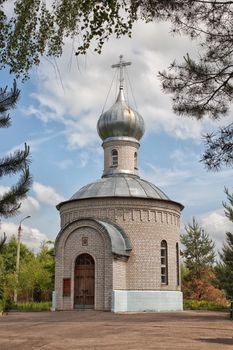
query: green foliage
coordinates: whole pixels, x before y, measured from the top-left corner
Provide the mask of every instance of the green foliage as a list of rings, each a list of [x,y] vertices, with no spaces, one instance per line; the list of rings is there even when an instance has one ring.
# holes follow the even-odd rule
[[[226,235],[226,241],[223,245],[222,250],[219,254],[220,258],[220,262],[216,265],[216,269],[217,283],[219,287],[224,290],[226,294],[229,299],[233,300],[233,233],[227,232]],[[233,222],[233,194],[230,194],[226,188],[225,191],[229,203],[223,203],[225,210],[225,214],[228,219]]]
[[[3,252],[3,256],[5,268],[8,274],[10,273],[14,273],[15,271],[16,263],[17,243],[16,238],[13,236],[5,246]],[[32,258],[34,254],[28,249],[26,245],[21,243],[20,246],[20,261],[23,263],[29,264],[29,263]]]
[[[181,236],[181,241],[184,246],[183,255],[184,263],[181,270],[182,278],[182,289],[185,299],[200,301],[204,299],[208,302],[213,302],[216,304],[226,305],[226,299],[223,291],[216,287],[216,277],[214,271],[213,265],[215,261],[214,243],[212,241],[196,221],[193,217],[193,221],[186,226],[186,234]]]
[[[26,300],[33,300],[35,299],[39,301],[45,298],[50,298],[54,285],[54,273],[55,265],[53,255],[52,257],[51,252],[46,243],[42,243],[40,251],[38,255],[32,257],[29,264],[25,261],[21,265],[19,277],[19,289]]]
[[[13,298],[13,293],[15,288],[17,285],[19,300],[26,301],[46,301],[51,299],[51,294],[54,287],[54,272],[55,266],[53,254],[53,248],[51,248],[44,242],[42,243],[41,248],[38,254],[35,254],[31,251],[23,244],[21,244],[20,255],[20,267],[18,284],[16,285],[16,277],[15,273],[16,263],[16,257],[17,243],[14,237],[5,244],[1,255],[0,256],[0,300],[7,300],[8,304]]]
[[[181,235],[181,242],[184,246],[184,249],[182,253],[184,259],[185,265],[189,271],[189,276],[200,278],[204,269],[212,267],[215,259],[214,247],[214,243],[209,237],[209,235],[199,226],[194,217],[192,222],[185,226],[186,234]]]
[[[4,308],[5,302],[5,291],[6,273],[3,258],[0,254],[0,311]]]
[[[0,255],[2,251],[5,243],[6,241],[6,237],[7,239],[5,232],[4,233],[2,238],[0,238]]]
[[[229,309],[229,304],[220,304],[203,300],[199,301],[195,300],[184,300],[183,306],[185,310],[209,310],[213,311],[226,310],[228,307]]]
[[[225,295],[223,291],[216,287],[216,277],[214,273],[211,269],[202,270],[202,275],[198,278],[190,274],[186,275],[182,282],[182,288],[183,294],[185,299],[194,300],[200,301],[203,300],[216,303],[225,305],[227,302]]]
[[[0,299],[0,311],[1,313],[4,309],[5,305],[4,301]]]
[[[181,279],[182,281],[187,278],[189,274],[189,270],[185,264],[183,262],[181,265]]]
[[[113,32],[117,37],[127,34],[130,35],[133,20],[135,16],[130,9],[130,5],[120,0],[102,1],[97,1],[89,0],[81,1],[63,0],[59,2],[53,1],[52,6],[46,6],[46,2],[39,0],[16,0],[14,8],[14,17],[8,19],[3,12],[2,27],[2,44],[0,47],[0,66],[9,65],[13,74],[26,76],[31,67],[39,64],[42,55],[58,57],[62,53],[64,42],[67,37],[73,38],[79,38],[80,43],[76,52],[78,54],[85,54],[90,47],[94,42],[94,51],[100,53],[104,43],[110,36]],[[124,12],[129,15],[124,17]]]
[[[15,269],[16,265],[16,257],[17,243],[15,237],[12,237],[9,242],[5,243],[2,249],[0,257],[0,298],[3,302],[7,299],[12,297],[14,288],[16,287]],[[20,258],[22,262],[29,264],[32,257],[33,257],[33,253],[23,244],[21,244]]]
[[[51,309],[52,303],[50,302],[30,302],[28,303],[22,303],[12,304],[10,307],[10,309],[14,310],[23,311],[50,311]]]
[[[224,191],[227,196],[227,201],[228,199],[229,204],[225,202],[223,202],[223,205],[225,209],[225,214],[228,219],[233,222],[233,194],[230,194],[227,188],[225,188]]]

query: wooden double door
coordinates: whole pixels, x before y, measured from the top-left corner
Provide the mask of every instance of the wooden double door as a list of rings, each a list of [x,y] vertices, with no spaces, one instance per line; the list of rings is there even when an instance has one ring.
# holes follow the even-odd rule
[[[88,254],[82,254],[77,257],[75,265],[74,292],[74,308],[94,308],[95,290],[95,263],[93,258]]]

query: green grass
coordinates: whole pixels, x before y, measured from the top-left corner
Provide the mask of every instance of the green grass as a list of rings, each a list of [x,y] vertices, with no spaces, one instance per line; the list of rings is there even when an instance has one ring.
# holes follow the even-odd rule
[[[199,301],[195,300],[184,300],[184,304],[183,305],[185,310],[211,310],[215,311],[222,310],[226,310],[228,309],[230,305],[229,306],[227,305],[218,304],[213,302],[209,302],[204,300]]]
[[[208,302],[204,300],[199,301],[193,300],[184,300],[184,305],[183,305],[185,310],[216,310],[214,311],[222,310],[226,310],[228,309],[230,305],[228,306],[212,302]],[[11,310],[24,311],[50,311],[52,304],[51,302],[28,302],[30,303],[25,303],[11,304],[10,307]],[[0,312],[3,310],[4,306],[2,301],[0,299]]]
[[[10,307],[11,310],[24,311],[50,311],[52,304],[51,302],[30,302],[28,303],[22,303],[12,304]]]

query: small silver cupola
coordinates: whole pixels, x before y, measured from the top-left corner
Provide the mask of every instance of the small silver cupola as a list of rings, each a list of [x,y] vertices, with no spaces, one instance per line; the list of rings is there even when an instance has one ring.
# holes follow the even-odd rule
[[[138,142],[142,137],[145,131],[144,122],[142,116],[128,105],[125,99],[124,94],[123,84],[124,80],[123,75],[123,67],[131,64],[131,62],[127,62],[123,61],[123,57],[121,54],[120,58],[120,62],[117,64],[111,66],[114,68],[119,68],[120,72],[120,76],[119,93],[115,103],[111,108],[102,114],[99,118],[97,125],[98,134],[103,141],[109,138],[116,137],[128,137],[136,139]]]

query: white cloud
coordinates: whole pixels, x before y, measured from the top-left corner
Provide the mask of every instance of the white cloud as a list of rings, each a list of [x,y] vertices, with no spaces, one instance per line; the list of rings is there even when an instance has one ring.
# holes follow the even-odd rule
[[[72,164],[73,166],[73,161],[70,159],[63,159],[58,162],[55,162],[53,163],[61,169],[64,170],[68,169]]]
[[[27,140],[27,144],[30,148],[30,152],[31,154],[34,153],[39,150],[40,145],[41,145],[52,140],[53,139],[60,136],[61,135],[65,134],[65,131],[63,131],[55,132],[50,130],[47,132],[47,136],[39,137]],[[24,142],[13,147],[6,152],[7,155],[11,154],[20,149],[24,149]]]
[[[20,212],[25,214],[29,214],[40,209],[40,205],[38,201],[34,198],[30,196],[29,196],[24,200],[23,200],[20,208]]]
[[[21,242],[25,244],[31,249],[38,250],[42,241],[45,241],[49,240],[48,236],[44,233],[40,232],[41,231],[36,228],[32,228],[22,223],[22,229],[21,234],[22,234],[21,238]],[[1,232],[5,232],[7,236],[8,240],[13,234],[16,238],[17,237],[18,229],[18,225],[15,224],[11,222],[3,222],[5,221],[1,222]]]
[[[225,241],[226,237],[225,233],[229,231],[233,233],[233,223],[224,215],[224,211],[223,209],[219,209],[217,210],[212,212],[206,213],[201,216],[200,215],[201,225],[206,231],[210,236],[216,242],[216,246],[217,250],[220,250],[223,242]]]
[[[146,127],[149,132],[164,132],[176,138],[182,140],[189,139],[199,140],[203,132],[204,124],[199,121],[182,117],[182,118],[174,114],[171,110],[170,106],[170,102],[166,101],[164,105],[159,106],[158,104],[156,105],[152,99],[142,106],[142,115],[146,117]],[[160,91],[161,95],[163,93]],[[162,97],[161,100],[162,103]]]
[[[43,185],[43,184],[36,182],[34,182],[32,188],[35,193],[36,196],[39,201],[53,206],[65,200],[65,198],[60,194],[52,187]]]
[[[160,167],[153,164],[147,164],[143,167],[143,171],[140,171],[140,175],[162,189],[167,195],[171,199],[183,204],[184,208],[182,215],[183,219],[186,223],[190,220],[192,216],[199,217],[203,213],[215,211],[222,206],[222,201],[225,201],[224,186],[232,188],[233,169],[226,169],[216,173],[212,172],[207,172],[197,160],[197,155],[190,149],[186,147],[184,150],[174,150],[170,155],[171,160],[166,166]],[[227,219],[223,219],[225,223]]]
[[[22,200],[20,208],[20,213],[27,215],[29,215],[34,212],[39,210],[40,209],[40,205],[38,201],[33,197],[31,196],[26,196],[28,197],[23,200]],[[11,188],[8,186],[0,186],[0,195],[1,195],[8,191]]]
[[[10,189],[10,187],[8,186],[0,186],[0,195],[2,195]]]
[[[139,112],[143,115],[148,130],[155,132],[163,131],[179,139],[200,139],[203,130],[207,124],[186,118],[181,119],[171,111],[171,98],[161,92],[161,84],[157,76],[158,71],[166,68],[176,58],[180,59],[188,51],[193,51],[194,44],[184,37],[173,37],[169,32],[168,24],[157,23],[144,24],[140,22],[135,26],[132,40],[124,36],[121,40],[111,39],[105,45],[101,56],[89,53],[84,57],[79,57],[77,65],[73,63],[70,68],[67,57],[72,56],[73,40],[67,40],[62,57],[56,61],[61,78],[60,82],[56,75],[51,72],[51,67],[46,59],[38,69],[38,76],[36,76],[38,90],[31,95],[38,103],[25,108],[27,114],[38,118],[46,123],[55,121],[64,125],[67,144],[71,149],[87,147],[92,147],[97,141],[96,124],[108,92],[114,73],[109,66],[118,59],[119,54],[123,53],[125,58],[133,61],[129,73],[137,103]],[[107,102],[106,109],[114,102],[114,88]]]
[[[177,185],[194,176],[194,175],[191,170],[184,170],[177,168],[176,169],[172,168],[173,169],[157,167],[151,164],[147,164],[150,170],[145,172],[146,171],[140,171],[142,177],[147,179],[151,181],[152,183],[156,183],[156,186],[161,187],[167,187]]]
[[[223,243],[226,241],[226,232],[232,232],[233,234],[233,223],[227,219],[224,213],[224,210],[220,208],[215,210],[198,215],[194,215],[196,220],[199,224],[209,236],[213,241],[215,244],[215,248],[216,256],[217,260],[219,257],[217,253],[221,252]],[[181,222],[181,234],[186,234],[185,225],[192,222],[192,218],[187,222]]]
[[[87,165],[89,158],[89,154],[88,152],[84,152],[84,151],[80,153],[79,157],[79,161],[78,168],[83,168]]]

